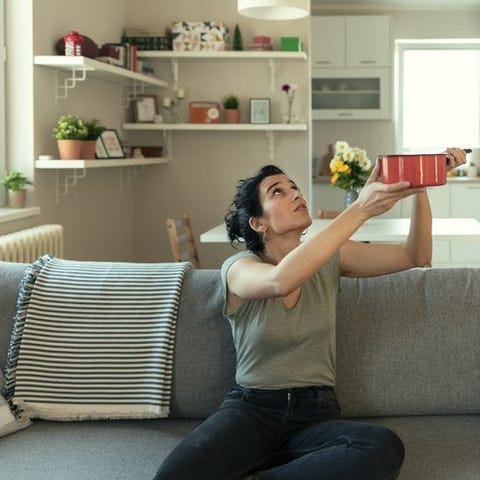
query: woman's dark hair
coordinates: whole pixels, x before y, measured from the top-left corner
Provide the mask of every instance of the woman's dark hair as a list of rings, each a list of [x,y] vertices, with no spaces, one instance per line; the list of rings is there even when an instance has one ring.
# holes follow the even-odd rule
[[[257,217],[263,215],[263,209],[260,201],[259,186],[263,179],[272,175],[285,174],[278,166],[268,165],[261,168],[254,176],[240,181],[237,186],[237,191],[235,196],[225,217],[228,236],[232,244],[241,240],[245,241],[248,251],[257,252],[264,250],[264,242],[261,235],[250,227],[249,221],[250,217]]]

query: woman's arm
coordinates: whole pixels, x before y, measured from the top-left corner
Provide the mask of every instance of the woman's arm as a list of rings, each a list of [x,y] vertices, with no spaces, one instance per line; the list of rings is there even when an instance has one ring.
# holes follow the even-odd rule
[[[388,185],[375,181],[378,176],[378,166],[376,166],[361,194],[361,201],[356,202],[343,212],[326,227],[295,247],[288,253],[275,265],[262,262],[252,257],[239,260],[230,267],[227,276],[230,293],[240,298],[266,298],[287,295],[297,289],[326,263],[336,250],[340,248],[366,220],[372,216],[378,215],[390,209],[398,200],[419,192],[424,189],[409,188],[408,182],[402,182]]]
[[[230,267],[227,277],[230,293],[237,298],[266,298],[287,295],[295,291],[324,265],[337,249],[341,248],[341,266],[346,275],[375,275],[407,269],[413,266],[429,264],[431,260],[431,216],[428,198],[423,188],[409,188],[408,182],[401,182],[387,185],[377,181],[380,167],[376,164],[358,199],[353,205],[344,211],[326,227],[294,248],[275,265],[248,258],[237,261]],[[405,243],[401,245],[384,245],[360,244],[348,240],[369,217],[380,215],[390,209],[400,200],[416,193],[414,200],[410,232]],[[447,148],[448,170],[465,163],[465,151]]]
[[[431,235],[432,227],[431,210],[426,191],[415,195],[413,201],[409,235],[403,244],[376,244],[347,241],[340,247],[340,258],[342,274],[346,276],[373,276],[396,272],[418,266],[430,266],[432,254],[432,239]]]

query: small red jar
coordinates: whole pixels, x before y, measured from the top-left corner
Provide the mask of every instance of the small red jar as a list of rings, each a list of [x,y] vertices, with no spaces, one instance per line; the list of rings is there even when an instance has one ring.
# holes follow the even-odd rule
[[[65,44],[65,56],[79,56],[83,55],[83,45],[84,39],[82,35],[75,31],[71,31],[63,37]]]

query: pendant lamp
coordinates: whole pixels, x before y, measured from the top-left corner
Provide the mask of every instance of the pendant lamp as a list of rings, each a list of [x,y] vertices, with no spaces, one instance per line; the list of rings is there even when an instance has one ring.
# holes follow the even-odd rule
[[[310,14],[310,0],[237,0],[238,13],[244,16],[264,20],[290,20],[304,18]]]

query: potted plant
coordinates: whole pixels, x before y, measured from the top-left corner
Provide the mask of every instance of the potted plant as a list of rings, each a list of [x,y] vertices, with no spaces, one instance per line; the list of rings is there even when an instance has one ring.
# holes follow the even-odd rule
[[[86,159],[95,159],[95,153],[97,140],[106,129],[106,127],[96,117],[91,119],[85,120],[83,122],[87,129],[87,134],[82,143],[81,158]]]
[[[228,123],[239,123],[240,119],[241,111],[238,107],[239,107],[239,102],[236,96],[232,94],[225,97],[222,102],[223,106],[225,110],[225,121]]]
[[[53,130],[54,135],[57,140],[57,144],[61,160],[70,159],[79,159],[81,156],[82,141],[86,138],[88,131],[82,119],[74,115],[66,115],[59,118],[56,125]]]
[[[9,207],[14,208],[25,208],[27,190],[24,187],[27,185],[32,185],[32,183],[26,176],[21,173],[17,171],[12,171],[1,179],[1,183],[7,187],[8,191]]]

